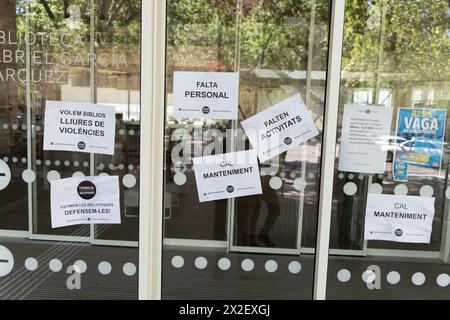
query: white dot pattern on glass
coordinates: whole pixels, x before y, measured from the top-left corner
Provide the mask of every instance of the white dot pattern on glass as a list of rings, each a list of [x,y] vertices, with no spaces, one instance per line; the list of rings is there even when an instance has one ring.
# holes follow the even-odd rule
[[[218,264],[218,268],[223,271],[229,270],[231,266],[231,261],[227,258],[224,257],[224,258],[219,259]]]
[[[22,179],[27,183],[31,183],[35,181],[36,177],[36,175],[34,171],[32,170],[26,169],[28,170],[24,170],[22,174]]]
[[[80,171],[77,171],[73,173],[72,176],[73,177],[84,177],[85,175],[84,173]]]
[[[59,173],[60,172],[54,171],[56,170],[52,170],[47,173],[47,178],[48,182],[51,182],[52,181],[61,179],[61,177]]]
[[[347,174],[349,175],[347,176],[349,180],[353,180],[354,178],[354,174],[350,173],[351,174]]]
[[[184,185],[186,183],[187,179],[186,175],[182,173],[178,173],[174,175],[174,183],[181,186],[182,185]]]
[[[85,261],[81,260],[77,260],[74,264],[74,270],[78,273],[82,274],[86,272],[87,268],[87,265]]]
[[[206,268],[208,263],[207,259],[204,257],[197,257],[194,262],[195,267],[200,270],[202,270]]]
[[[60,272],[62,269],[62,262],[58,259],[54,258],[56,259],[52,259],[49,263],[49,267],[52,272]]]
[[[128,130],[130,131],[128,132],[130,136],[131,136],[135,135],[135,131],[131,129],[132,130]]]
[[[401,278],[400,274],[396,271],[392,271],[388,273],[386,279],[388,283],[393,285],[399,283]]]
[[[51,161],[49,160],[45,160],[45,164],[46,166],[50,166],[51,165]]]
[[[343,178],[344,180],[345,174],[343,173],[339,173],[338,175],[338,179],[342,180]]]
[[[447,287],[450,283],[450,276],[448,274],[442,273],[444,274],[440,274],[436,279],[436,283],[441,287]]]
[[[267,260],[265,264],[265,270],[270,273],[276,272],[278,268],[278,265],[276,261],[272,260]]]
[[[107,275],[111,273],[112,269],[112,267],[110,263],[106,261],[103,261],[99,263],[98,268],[99,273],[103,275]]]
[[[101,177],[105,176],[109,176],[109,174],[105,172],[100,173],[98,176],[102,176]]]
[[[249,272],[253,270],[254,268],[254,264],[253,260],[249,259],[244,259],[241,263],[241,267],[243,271]]]
[[[5,124],[2,125],[2,127],[5,131],[6,130],[9,128],[9,125],[5,123]]]
[[[434,193],[434,191],[432,187],[428,185],[425,185],[420,188],[420,196],[425,197],[432,197]]]
[[[17,130],[18,129],[18,125],[17,124],[13,124],[12,127],[13,130]]]
[[[131,163],[129,166],[128,164],[128,170],[130,170],[130,171],[134,169],[134,167]]]
[[[289,272],[293,274],[298,274],[301,270],[301,266],[300,262],[297,261],[293,261],[289,263],[288,268]]]
[[[24,123],[21,127],[22,130],[26,130],[27,128],[27,127]]]
[[[135,265],[133,263],[129,262],[123,265],[123,273],[127,276],[131,276],[135,275],[137,270]]]
[[[36,163],[36,165],[40,166],[42,163],[43,162],[39,159],[37,159],[35,163]]]
[[[279,177],[272,177],[269,182],[270,187],[275,190],[277,190],[281,188],[283,184],[283,182],[281,178]]]
[[[362,274],[362,279],[365,283],[370,284],[368,283],[373,283],[376,277],[376,276],[373,270],[365,270]]]
[[[85,161],[84,163],[83,161],[83,166],[85,167],[89,167],[89,162]]]
[[[73,163],[74,167],[79,167],[80,164],[79,161],[74,161]]]
[[[124,135],[126,131],[123,129],[119,129],[119,135]]]
[[[57,160],[54,161],[55,166],[60,166],[61,165],[61,161]]]
[[[134,175],[130,174],[126,174],[122,179],[122,181],[123,185],[127,188],[132,188],[136,185],[137,181],[136,177]]]
[[[411,280],[414,285],[419,286],[424,284],[426,279],[425,275],[424,274],[420,272],[417,272],[413,274]]]
[[[171,263],[174,268],[182,268],[184,264],[184,258],[178,255],[173,257],[172,258]]]
[[[294,180],[294,188],[299,191],[303,191],[306,188],[307,184],[305,179],[303,178],[298,178]]]
[[[339,281],[344,283],[349,281],[351,277],[351,274],[349,270],[345,269],[341,269],[337,274],[337,277]]]
[[[294,179],[297,177],[297,173],[296,172],[292,172],[291,174],[290,172],[290,176],[293,180]]]
[[[21,157],[21,161],[23,164],[27,163],[27,158],[23,157],[22,159]]]
[[[375,183],[373,184],[371,184],[368,189],[368,193],[377,194],[382,194],[383,190],[383,188],[381,184]]]
[[[356,194],[357,190],[357,185],[355,183],[351,182],[348,182],[344,185],[343,189],[344,193],[349,196]]]
[[[401,184],[397,185],[394,189],[394,194],[397,195],[406,195],[408,194],[408,190],[407,186],[403,184]]]
[[[285,172],[281,172],[280,175],[281,178],[285,178],[286,177],[286,173]]]
[[[26,269],[30,271],[34,271],[37,270],[38,266],[39,265],[37,260],[35,258],[31,257],[30,257],[26,259],[24,265]]]
[[[70,161],[66,161],[68,160],[64,161],[64,166],[68,167],[69,165],[70,167]]]
[[[13,163],[17,163],[18,162],[18,158],[17,157],[13,157],[12,160]]]
[[[40,131],[41,130],[41,126],[37,125],[36,124],[35,129],[36,131]]]

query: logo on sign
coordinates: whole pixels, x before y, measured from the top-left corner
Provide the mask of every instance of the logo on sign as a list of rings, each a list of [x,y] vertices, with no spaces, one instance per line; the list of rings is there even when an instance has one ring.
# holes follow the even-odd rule
[[[84,181],[79,184],[77,189],[78,195],[82,198],[86,200],[89,200],[95,197],[96,193],[96,188],[94,184],[90,181]]]
[[[210,113],[210,108],[208,106],[204,106],[202,109],[203,114],[205,114],[205,115]]]
[[[394,232],[397,237],[398,237],[402,236],[403,232],[401,229],[396,229],[395,232]]]
[[[226,189],[228,193],[232,193],[234,191],[234,187],[230,185],[229,186],[228,185]]]
[[[86,146],[85,142],[81,141],[77,143],[77,145],[80,150],[84,150],[86,147]]]
[[[292,139],[289,137],[288,137],[284,139],[284,143],[287,145],[290,145],[292,143]]]

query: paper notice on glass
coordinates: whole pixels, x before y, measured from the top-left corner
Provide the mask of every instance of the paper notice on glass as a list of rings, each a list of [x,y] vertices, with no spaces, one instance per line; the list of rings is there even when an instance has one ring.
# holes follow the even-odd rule
[[[366,173],[371,174],[381,174],[385,172],[385,167],[387,152],[390,145],[389,137],[392,118],[392,109],[384,106],[352,105],[345,105],[344,110],[339,161],[339,171]]]
[[[411,243],[430,243],[430,239],[435,210],[434,204],[436,198],[429,197],[376,194],[368,194],[365,219],[365,225],[364,238],[367,240],[380,240]]]
[[[253,195],[262,193],[259,169],[256,153],[252,150],[244,151],[194,158],[193,163],[199,199],[202,202]]]
[[[118,176],[95,176],[93,177],[75,177],[51,181],[51,218],[52,228],[56,228],[73,225],[86,224],[121,224],[120,207],[120,195],[119,180]]]
[[[241,122],[241,124],[253,147],[256,151],[261,162],[268,160],[311,139],[319,134],[319,133],[304,103],[301,98],[300,94],[297,94]]]
[[[174,73],[173,88],[173,116],[180,118],[195,118],[218,119],[229,119],[234,120],[238,118],[239,84],[239,73],[225,72],[183,72],[179,71]]]
[[[51,101],[47,101],[45,112],[44,145],[44,150],[65,151],[104,154],[113,155],[115,143],[115,106],[110,106],[86,103]]]

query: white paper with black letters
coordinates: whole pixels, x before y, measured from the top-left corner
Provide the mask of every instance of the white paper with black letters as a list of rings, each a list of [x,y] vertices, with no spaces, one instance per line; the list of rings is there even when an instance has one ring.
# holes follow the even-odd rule
[[[174,72],[173,89],[173,116],[180,118],[195,118],[218,119],[225,119],[236,120],[238,116],[239,86],[239,73],[229,72],[196,72],[178,71]]]
[[[244,151],[194,158],[193,163],[199,199],[202,202],[253,195],[262,193],[261,183],[258,163],[256,153],[252,150]]]
[[[75,177],[51,181],[51,218],[52,228],[83,224],[121,224],[120,207],[120,189],[118,176],[94,176],[92,177]]]
[[[365,218],[365,225],[364,238],[367,240],[380,240],[411,243],[430,243],[430,239],[435,210],[434,204],[436,199],[431,197],[412,196],[377,194],[368,194]]]
[[[256,151],[261,162],[263,162],[274,157],[307,141],[320,134],[319,133],[300,95],[301,94],[297,94],[289,98],[276,104],[265,110],[241,122],[241,124],[253,147]]]
[[[115,140],[115,107],[88,103],[53,101],[46,101],[45,117],[44,138],[44,150],[81,152],[112,155],[114,154]]]
[[[392,115],[392,109],[384,106],[354,105],[345,105],[343,119],[339,160],[339,171],[375,174],[385,173],[385,167],[387,152],[389,148],[389,135],[391,127]]]

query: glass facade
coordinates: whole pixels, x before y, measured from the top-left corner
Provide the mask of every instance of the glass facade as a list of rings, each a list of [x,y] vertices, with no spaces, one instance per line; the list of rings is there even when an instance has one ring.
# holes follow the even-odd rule
[[[0,299],[426,299],[449,299],[450,275],[448,267],[450,253],[447,112],[450,105],[449,4],[446,0],[403,1],[399,0],[300,0],[296,1],[240,0],[139,0],[125,1],[103,0],[4,0],[0,9],[0,273]],[[261,193],[201,202],[199,171],[192,160],[258,149],[244,128],[249,119],[271,111],[273,106],[298,96],[305,115],[319,135],[291,145],[292,139],[283,140],[287,150],[257,164]],[[114,155],[47,150],[44,146],[48,101],[75,102],[115,109]],[[52,180],[114,176],[119,180],[120,224],[91,223],[52,228]],[[233,119],[209,116],[210,107],[199,116],[180,116],[175,78],[180,72],[238,74],[237,118]]]

